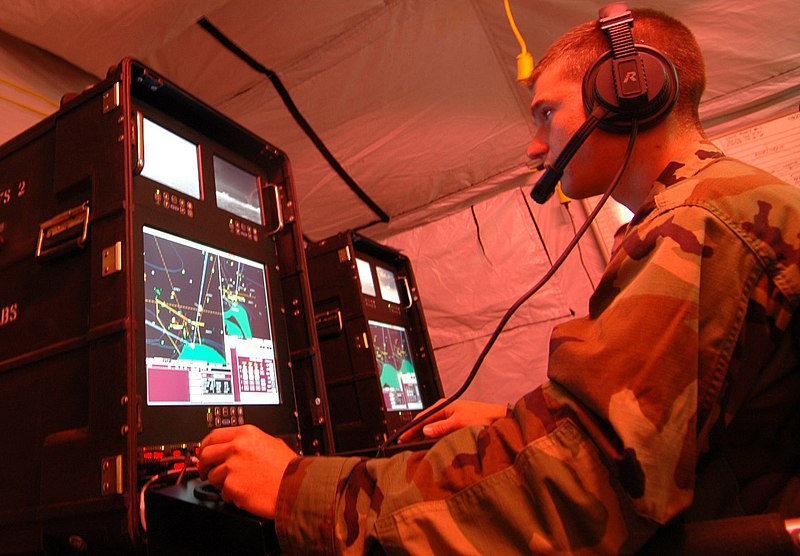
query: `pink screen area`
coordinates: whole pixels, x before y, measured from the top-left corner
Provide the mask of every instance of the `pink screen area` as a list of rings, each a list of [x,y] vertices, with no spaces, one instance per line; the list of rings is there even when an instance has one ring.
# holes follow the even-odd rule
[[[189,382],[189,376],[188,372],[172,370],[164,370],[152,367],[148,369],[148,398],[150,402],[183,402],[187,403],[190,401]]]

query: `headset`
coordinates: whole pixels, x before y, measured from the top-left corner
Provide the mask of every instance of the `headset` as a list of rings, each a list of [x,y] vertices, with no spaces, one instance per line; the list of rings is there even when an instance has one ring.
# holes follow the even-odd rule
[[[611,48],[597,59],[585,74],[582,86],[583,103],[588,116],[586,121],[569,140],[553,164],[545,166],[543,174],[531,192],[531,197],[538,203],[544,203],[553,193],[566,165],[590,134],[598,127],[608,133],[629,134],[635,121],[639,130],[645,130],[658,124],[668,115],[677,102],[679,83],[676,68],[668,57],[653,47],[635,44],[632,31],[634,20],[632,13],[623,2],[617,2],[608,5],[600,10],[598,25],[608,38]]]

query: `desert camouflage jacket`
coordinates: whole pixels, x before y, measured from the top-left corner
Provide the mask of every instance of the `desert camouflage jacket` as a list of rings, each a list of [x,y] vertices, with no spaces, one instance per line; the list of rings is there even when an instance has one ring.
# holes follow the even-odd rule
[[[593,554],[635,551],[663,524],[674,518],[695,519],[775,510],[800,515],[800,488],[796,476],[800,457],[800,371],[798,367],[799,319],[792,317],[800,301],[800,190],[756,169],[726,158],[710,144],[698,144],[693,158],[671,163],[655,184],[651,198],[617,236],[612,259],[590,301],[590,315],[557,326],[550,343],[549,382],[520,399],[504,418],[487,427],[468,427],[455,432],[423,452],[403,453],[384,459],[329,457],[296,458],[282,479],[276,524],[282,548],[289,553],[346,553],[495,554],[563,552]]]

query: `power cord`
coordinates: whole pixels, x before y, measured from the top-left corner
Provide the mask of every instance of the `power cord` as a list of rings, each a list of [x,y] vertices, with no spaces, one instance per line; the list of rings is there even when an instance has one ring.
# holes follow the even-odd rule
[[[572,229],[574,234],[577,234],[577,230],[574,216],[570,209],[571,199],[570,199],[564,195],[559,186],[558,191],[561,198],[561,204],[564,208],[569,218]],[[578,243],[577,246],[578,254],[581,265],[586,275],[592,289],[594,291],[595,284],[584,258],[580,243]]]
[[[180,484],[189,473],[194,477],[199,475],[199,471],[196,465],[198,461],[196,457],[187,452],[185,458],[175,458],[176,460],[183,459],[185,464],[179,469],[171,469],[155,475],[149,478],[142,486],[139,493],[139,511],[140,525],[143,531],[146,535],[147,529],[146,517],[145,496],[147,491],[154,485],[160,483],[167,483],[170,478],[177,477],[172,484]]]

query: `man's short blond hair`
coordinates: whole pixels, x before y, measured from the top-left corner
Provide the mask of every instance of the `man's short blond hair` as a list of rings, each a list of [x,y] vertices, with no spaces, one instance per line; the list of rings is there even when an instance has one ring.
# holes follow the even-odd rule
[[[632,10],[634,18],[633,35],[635,43],[647,45],[660,51],[675,65],[679,83],[679,93],[674,111],[683,123],[700,128],[699,104],[706,85],[705,64],[702,53],[694,35],[685,25],[671,16],[655,10]],[[611,47],[597,20],[573,28],[554,42],[547,50],[534,69],[532,80],[534,84],[541,73],[551,67],[558,67],[563,78],[580,82],[594,62]]]

